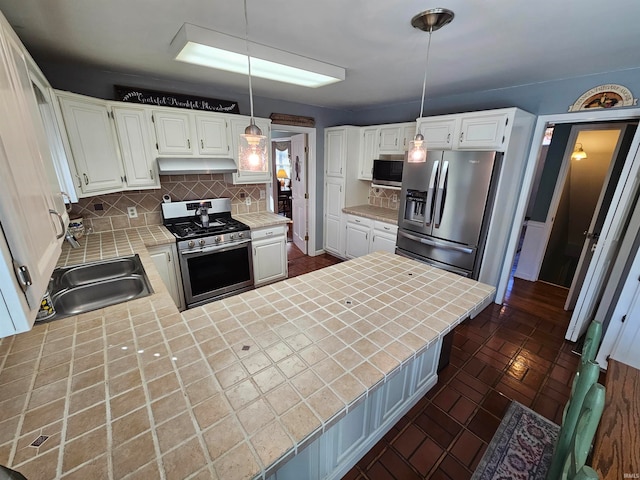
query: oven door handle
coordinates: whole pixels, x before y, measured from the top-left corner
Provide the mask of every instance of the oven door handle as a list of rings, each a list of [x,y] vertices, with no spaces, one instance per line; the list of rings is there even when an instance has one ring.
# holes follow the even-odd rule
[[[404,231],[399,231],[398,235],[417,242],[438,248],[457,251],[467,254],[472,254],[474,250],[471,248],[465,247],[446,244],[431,239],[425,238],[410,234]]]
[[[238,247],[244,244],[250,243],[252,239],[248,239],[229,245],[218,245],[209,247],[201,248],[196,250],[180,251],[179,253],[184,256],[223,251],[233,249]]]

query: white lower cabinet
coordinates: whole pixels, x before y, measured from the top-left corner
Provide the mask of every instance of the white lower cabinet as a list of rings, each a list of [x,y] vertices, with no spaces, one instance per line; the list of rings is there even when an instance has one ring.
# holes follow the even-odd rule
[[[184,295],[182,285],[180,267],[177,261],[177,253],[175,244],[169,245],[161,245],[148,247],[148,251],[166,287],[179,310],[184,310]]]
[[[316,480],[339,480],[358,462],[361,457],[375,445],[403,415],[411,409],[437,382],[437,365],[443,340],[440,338],[421,353],[404,364],[400,370],[389,375],[386,380],[367,395],[360,403],[353,407],[339,420],[291,459],[267,476],[267,480],[297,480],[301,479]]]
[[[347,215],[346,230],[346,258],[354,258],[369,254],[369,248],[371,229],[373,222],[369,219],[352,215]]]
[[[280,225],[271,227],[251,230],[253,254],[254,286],[258,286],[281,280],[286,279],[288,275],[286,239],[287,225]]]
[[[347,258],[355,258],[376,251],[386,251],[391,253],[395,252],[397,230],[397,226],[393,224],[358,216],[359,215],[345,214],[346,223],[345,232],[346,230],[345,253]]]

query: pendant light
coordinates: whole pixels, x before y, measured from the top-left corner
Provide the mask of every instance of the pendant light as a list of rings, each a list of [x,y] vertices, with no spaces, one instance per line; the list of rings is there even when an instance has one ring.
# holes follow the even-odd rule
[[[428,32],[429,34],[426,59],[421,102],[420,118],[422,117],[424,104],[428,66],[432,32],[437,30],[451,22],[454,17],[454,13],[448,9],[440,8],[433,8],[420,13],[414,16],[411,21],[411,25],[415,28]],[[427,150],[423,135],[417,131],[413,141],[410,142],[407,161],[410,163],[421,163],[426,162]]]
[[[250,109],[250,124],[240,136],[238,145],[239,163],[239,170],[257,172],[268,172],[268,162],[267,139],[259,127],[255,124],[253,106],[251,67],[251,58],[249,50],[249,28],[247,10],[247,2],[244,0],[244,8],[246,41],[246,45],[248,65],[249,89]]]
[[[571,157],[572,160],[579,161],[587,158],[587,155],[585,151],[584,151],[581,143],[576,143],[574,150]]]

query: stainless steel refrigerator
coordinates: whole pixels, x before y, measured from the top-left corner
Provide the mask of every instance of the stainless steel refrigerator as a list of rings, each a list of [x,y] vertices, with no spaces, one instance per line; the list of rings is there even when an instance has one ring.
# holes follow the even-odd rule
[[[450,151],[429,151],[425,163],[410,163],[404,160],[397,235],[396,253],[423,261],[438,267],[472,278],[477,278],[484,250],[489,218],[491,214],[502,154],[494,152]]]

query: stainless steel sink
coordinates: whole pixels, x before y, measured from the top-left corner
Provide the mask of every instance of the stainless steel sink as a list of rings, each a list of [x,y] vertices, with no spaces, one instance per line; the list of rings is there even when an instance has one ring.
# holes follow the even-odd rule
[[[138,255],[123,257],[79,265],[59,268],[54,270],[49,287],[51,298],[56,314],[46,319],[48,321],[91,311],[149,295],[154,292]]]

